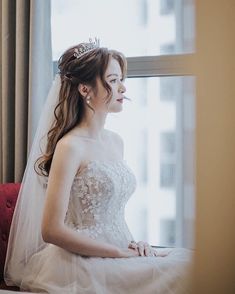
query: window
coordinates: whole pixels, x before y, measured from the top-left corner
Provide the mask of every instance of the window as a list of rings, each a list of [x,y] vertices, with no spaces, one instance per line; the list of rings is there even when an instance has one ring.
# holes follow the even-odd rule
[[[101,41],[101,45],[116,49],[125,52],[126,57],[141,56],[151,56],[169,54],[190,53],[194,51],[194,38],[193,9],[190,3],[192,0],[185,1],[188,3],[183,5],[183,1],[175,1],[174,8],[169,3],[172,1],[162,0],[120,0],[116,2],[112,0],[99,0],[101,1],[88,0],[84,1],[80,0],[52,0],[52,18],[51,22],[52,26],[53,54],[56,60],[64,50],[73,44],[88,40],[88,38],[98,36]],[[166,15],[161,13],[161,3],[168,3],[165,10],[170,12]]]
[[[169,163],[161,163],[160,168],[160,187],[167,188],[173,188],[175,185],[175,164]]]
[[[121,0],[114,6],[114,2],[109,0],[93,1],[70,0],[69,6],[67,0],[52,0],[52,32],[54,61],[58,58],[65,49],[73,44],[86,40],[90,37],[98,36],[101,40],[101,45],[120,50],[128,57],[128,78],[126,82],[127,91],[126,95],[133,100],[125,102],[122,113],[109,115],[105,126],[117,132],[123,137],[125,144],[125,158],[137,177],[137,189],[126,206],[126,220],[136,240],[144,240],[156,245],[193,247],[193,238],[192,225],[185,236],[185,225],[189,217],[193,225],[194,197],[193,172],[194,144],[194,91],[195,79],[189,65],[194,53],[194,15],[193,0],[189,0],[186,4],[182,1],[138,0]],[[89,16],[83,11],[89,11]]]
[[[168,14],[173,13],[174,9],[174,1],[176,0],[161,0],[160,3],[160,12],[163,16],[164,15]]]
[[[175,96],[177,92],[177,89],[178,81],[176,77],[163,77],[165,78],[161,78],[160,83],[160,94],[161,100],[168,101],[173,101],[175,100]]]
[[[174,132],[164,132],[159,136],[161,136],[160,141],[161,139],[161,153],[164,154],[170,155],[175,153],[175,136]]]
[[[162,45],[160,45],[160,53],[163,54],[173,54],[175,51],[175,45],[172,43],[166,43]]]

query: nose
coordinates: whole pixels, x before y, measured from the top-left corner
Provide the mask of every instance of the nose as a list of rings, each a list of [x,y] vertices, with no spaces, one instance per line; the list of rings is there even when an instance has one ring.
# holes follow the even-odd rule
[[[119,92],[124,93],[126,92],[126,88],[123,83],[120,83],[119,90]]]

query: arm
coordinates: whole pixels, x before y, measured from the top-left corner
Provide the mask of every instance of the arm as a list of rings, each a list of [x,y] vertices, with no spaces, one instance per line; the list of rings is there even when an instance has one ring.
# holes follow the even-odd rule
[[[122,249],[110,244],[91,239],[91,238],[73,230],[65,225],[64,222],[69,200],[71,186],[78,168],[80,166],[83,152],[82,147],[82,142],[78,153],[78,146],[70,142],[66,138],[57,143],[56,149],[54,154],[49,177],[42,222],[42,236],[45,242],[51,243],[74,253],[88,256],[111,257],[129,257],[125,255],[139,256],[138,251],[127,249]]]

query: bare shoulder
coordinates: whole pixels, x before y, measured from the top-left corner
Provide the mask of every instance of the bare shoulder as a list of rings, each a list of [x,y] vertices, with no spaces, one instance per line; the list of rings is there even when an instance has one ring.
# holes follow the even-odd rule
[[[57,142],[52,162],[52,170],[55,170],[58,175],[58,171],[62,171],[63,170],[68,176],[71,172],[71,176],[76,173],[83,161],[85,154],[86,147],[84,141],[77,138],[76,138],[72,135],[67,134],[63,137]]]
[[[83,141],[78,139],[71,135],[66,135],[63,137],[57,142],[56,149],[66,153],[67,155],[70,154],[73,156],[78,155],[80,158],[84,151],[84,143]]]

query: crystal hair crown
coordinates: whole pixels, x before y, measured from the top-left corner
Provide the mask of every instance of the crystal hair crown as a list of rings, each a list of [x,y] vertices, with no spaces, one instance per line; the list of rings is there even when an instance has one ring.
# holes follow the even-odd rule
[[[77,58],[79,58],[85,54],[97,48],[99,48],[99,39],[97,38],[96,37],[94,41],[92,41],[91,37],[89,40],[89,43],[83,43],[79,45],[79,48],[75,48],[74,51],[74,56]]]

